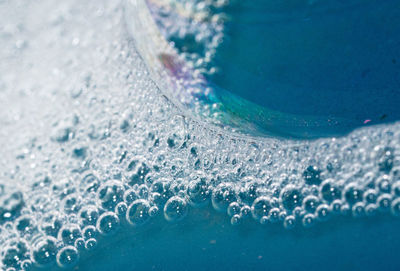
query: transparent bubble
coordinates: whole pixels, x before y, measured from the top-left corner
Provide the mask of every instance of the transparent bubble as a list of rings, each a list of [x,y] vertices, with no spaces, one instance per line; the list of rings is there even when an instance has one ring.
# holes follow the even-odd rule
[[[294,209],[302,204],[303,197],[299,189],[293,186],[286,186],[282,191],[280,197],[281,203],[284,208],[290,211]]]
[[[121,217],[125,217],[126,215],[126,214],[128,207],[126,203],[124,202],[120,202],[120,204],[119,202],[115,208],[115,212],[121,219]]]
[[[303,226],[307,228],[312,227],[315,223],[315,218],[313,214],[308,214],[303,217],[302,222]]]
[[[304,199],[303,203],[303,207],[305,211],[310,213],[314,213],[319,204],[320,199],[315,196],[308,196]]]
[[[227,211],[229,216],[231,216],[231,217],[237,214],[240,214],[241,207],[237,202],[233,202],[228,206],[228,210]]]
[[[321,177],[321,171],[316,165],[312,166],[311,165],[307,167],[303,173],[303,176],[306,184],[311,185],[318,185],[322,182]]]
[[[345,189],[344,196],[348,204],[353,205],[360,201],[362,201],[363,190],[353,184],[349,184]]]
[[[195,207],[200,207],[206,205],[208,202],[210,194],[205,178],[197,178],[199,179],[190,182],[187,188],[187,190],[188,200],[189,204]]]
[[[79,214],[80,219],[82,220],[82,224],[85,225],[95,225],[99,217],[99,213],[97,209],[95,207],[91,206],[86,206],[88,207],[83,207]]]
[[[392,200],[391,209],[391,213],[395,216],[400,216],[400,198],[398,198],[393,201]]]
[[[93,250],[97,245],[97,240],[93,238],[91,238],[87,240],[85,244],[85,248],[90,251],[91,250]]]
[[[287,216],[284,221],[284,223],[283,223],[285,228],[288,229],[292,229],[294,228],[296,224],[296,220],[294,216]]]
[[[319,206],[318,207],[316,210],[316,215],[319,221],[325,221],[329,219],[330,217],[331,211],[328,205],[327,204],[323,204]]]
[[[57,264],[61,267],[66,268],[70,268],[76,265],[78,261],[79,257],[79,255],[78,251],[75,247],[71,246],[67,246],[63,248],[57,253]]]
[[[128,208],[126,215],[126,218],[129,223],[134,226],[140,226],[144,224],[149,221],[150,217],[149,210],[150,212],[150,206],[149,204],[146,200],[142,199],[138,199],[140,200],[135,200]]]
[[[379,196],[377,200],[377,204],[379,208],[379,210],[383,212],[387,212],[390,211],[391,206],[392,196],[389,194],[383,194]]]
[[[86,240],[91,238],[95,238],[97,234],[96,227],[94,226],[88,226],[84,228],[82,232],[83,232],[83,236]]]
[[[213,191],[212,196],[211,198],[213,207],[218,211],[221,212],[226,212],[228,205],[236,200],[236,195],[233,184],[227,183],[220,183]]]
[[[331,202],[335,200],[336,199],[340,199],[341,197],[341,191],[335,184],[335,180],[333,179],[327,179],[321,184],[320,193],[323,199],[327,201],[327,202]]]
[[[391,191],[391,181],[389,175],[386,175],[386,174],[379,177],[376,182],[377,189],[383,193],[390,193]]]
[[[171,198],[170,198],[167,202],[164,208],[164,216],[168,221],[175,222],[182,220],[187,214],[188,212],[188,207],[186,201],[182,198],[176,196]]]
[[[36,245],[31,252],[33,262],[39,266],[45,267],[48,266],[54,262],[55,262],[57,253],[58,251],[57,245],[57,241],[56,239],[51,237],[47,237]]]
[[[125,190],[122,184],[118,181],[112,180],[114,181],[109,181],[102,185],[99,189],[98,193],[98,197],[102,207],[107,210],[112,211],[114,210],[116,206],[119,202],[123,201],[123,197]]]
[[[58,239],[63,241],[65,245],[72,245],[75,243],[76,239],[80,238],[82,235],[80,229],[77,225],[73,225],[69,226],[66,226],[62,227],[58,234]]]
[[[106,212],[101,215],[97,222],[96,229],[103,235],[112,235],[116,233],[119,229],[120,223],[118,216],[112,212]]]
[[[364,199],[366,203],[375,203],[378,197],[378,192],[374,189],[368,189],[364,194]]]
[[[241,215],[235,214],[236,215],[232,216],[231,220],[231,224],[234,226],[240,224],[241,219],[240,216]]]
[[[272,208],[269,212],[269,220],[271,223],[275,223],[279,221],[280,219],[280,217],[281,213],[279,208]]]
[[[366,205],[365,209],[365,213],[366,215],[371,217],[372,216],[376,215],[378,208],[379,207],[375,204],[373,203],[369,203],[371,204]]]
[[[258,221],[264,216],[267,216],[272,207],[270,202],[270,198],[263,196],[264,197],[260,197],[255,200],[254,201],[251,207],[251,212],[254,219]]]

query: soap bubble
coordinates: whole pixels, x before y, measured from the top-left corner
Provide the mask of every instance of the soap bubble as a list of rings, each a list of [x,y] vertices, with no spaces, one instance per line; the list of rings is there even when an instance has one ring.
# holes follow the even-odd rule
[[[186,201],[183,199],[177,196],[170,198],[165,205],[164,210],[164,215],[167,220],[172,222],[176,222],[181,220],[186,216],[188,211],[188,207]]]
[[[76,248],[72,246],[67,246],[63,248],[57,253],[57,264],[61,267],[66,268],[70,268],[76,265],[77,261],[78,263],[79,256],[78,252]]]
[[[116,233],[119,229],[120,223],[118,216],[116,215],[112,212],[106,212],[101,215],[98,220],[96,226],[97,230],[102,234],[107,236],[108,235],[112,235]]]

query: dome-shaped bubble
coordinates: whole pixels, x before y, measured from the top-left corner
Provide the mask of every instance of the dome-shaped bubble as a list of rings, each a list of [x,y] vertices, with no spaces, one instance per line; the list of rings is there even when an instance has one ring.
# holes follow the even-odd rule
[[[240,224],[241,219],[240,216],[241,215],[235,214],[236,215],[232,216],[231,220],[231,224],[235,226],[236,225]]]
[[[79,238],[75,241],[74,246],[74,247],[78,249],[78,251],[82,251],[85,247],[85,240],[83,238]]]
[[[33,264],[31,260],[25,260],[21,262],[21,269],[25,271],[29,271],[32,270],[33,266]]]
[[[21,239],[22,240],[17,240],[9,242],[9,244],[4,248],[3,249],[1,255],[2,259],[1,261],[3,265],[4,268],[19,268],[21,262],[27,258],[26,256],[28,251],[28,246],[26,242]]]
[[[120,225],[120,222],[118,217],[115,213],[111,212],[107,212],[102,214],[99,218],[97,222],[96,227],[99,232],[104,235],[111,235],[115,234],[118,230]]]
[[[305,197],[303,201],[303,207],[306,212],[310,213],[314,213],[319,204],[319,200],[320,201],[318,197],[311,195],[306,197]]]
[[[65,245],[73,245],[76,240],[77,239],[82,236],[79,226],[75,225],[70,225],[62,227],[58,234],[58,239],[63,241]]]
[[[259,194],[259,189],[260,185],[258,182],[254,181],[248,181],[248,183],[246,183],[245,187],[242,188],[239,193],[239,198],[240,196],[241,201],[247,204],[251,205],[255,199],[256,199]]]
[[[377,189],[383,193],[390,193],[391,191],[391,180],[389,175],[383,174],[385,175],[380,176],[376,181],[376,185]]]
[[[91,238],[87,240],[85,244],[85,248],[90,251],[91,250],[93,250],[97,245],[97,240],[93,238]]]
[[[249,217],[251,213],[251,208],[247,205],[245,205],[241,207],[240,211],[240,215],[242,219]]]
[[[118,203],[122,201],[123,199],[124,194],[125,190],[121,182],[114,180],[107,182],[100,187],[98,191],[98,198],[100,202],[102,207],[106,210],[113,211]]]
[[[99,185],[99,181],[96,175],[92,173],[88,173],[90,174],[85,175],[80,183],[80,186],[83,191],[90,192],[95,192],[98,190],[100,183]]]
[[[400,197],[400,181],[397,181],[393,183],[392,188],[392,192],[393,196],[398,197]]]
[[[345,203],[341,205],[341,211],[340,213],[345,216],[351,214],[351,209],[349,204]]]
[[[157,216],[158,212],[159,214],[159,208],[157,206],[153,206],[151,207],[150,207],[149,211],[149,215],[150,217],[154,217]]]
[[[164,215],[167,220],[173,222],[179,221],[183,219],[187,214],[188,210],[188,208],[187,204],[185,200],[177,196],[174,196],[168,200],[164,207]]]
[[[56,238],[48,237],[41,241],[32,249],[31,254],[32,259],[34,263],[38,265],[43,267],[48,266],[53,263],[56,259],[56,256],[58,251],[57,244],[56,246],[57,242]]]
[[[330,207],[332,211],[333,214],[340,214],[341,212],[342,204],[343,204],[341,200],[337,199],[338,200],[334,200],[331,204]]]
[[[75,266],[78,261],[79,257],[79,254],[77,249],[73,246],[65,246],[67,247],[63,247],[57,254],[57,264],[61,267],[66,268],[70,268]]]
[[[365,213],[366,215],[372,217],[370,216],[374,216],[377,213],[378,207],[376,204],[372,203],[371,203],[367,205],[366,205],[365,209]]]
[[[261,225],[266,225],[267,224],[269,220],[267,216],[263,216],[260,220],[261,221],[259,221]]]
[[[91,206],[87,206],[82,208],[79,214],[79,216],[81,220],[83,225],[95,225],[99,217],[99,213],[97,209],[95,207]]]
[[[286,229],[292,229],[294,228],[296,224],[296,220],[294,216],[291,215],[286,217],[283,224]]]
[[[79,198],[75,195],[68,195],[63,201],[63,203],[62,203],[64,211],[69,214],[70,213],[77,213],[81,207]]]
[[[347,203],[351,205],[353,205],[357,203],[358,202],[362,201],[363,190],[355,185],[353,184],[349,184],[344,190],[344,197]]]
[[[365,192],[363,196],[364,196],[364,201],[367,203],[375,203],[377,200],[378,196],[378,192],[374,189],[369,189],[366,191]]]
[[[195,207],[199,207],[203,206],[208,203],[209,198],[210,194],[207,184],[206,179],[204,178],[199,178],[195,180],[190,182],[187,188],[188,201],[191,206]]]
[[[254,219],[258,221],[264,216],[267,216],[272,207],[270,202],[270,198],[265,196],[261,196],[263,197],[259,197],[255,200],[254,201],[251,207],[251,212]]]
[[[321,184],[320,189],[320,193],[323,199],[327,201],[327,202],[331,202],[335,200],[336,199],[340,199],[341,197],[341,191],[339,187],[336,184],[334,179],[327,179]]]
[[[282,190],[280,196],[281,203],[284,208],[290,211],[299,206],[301,206],[303,198],[303,197],[299,189],[293,186],[289,185]]]
[[[330,217],[331,210],[327,204],[323,204],[319,206],[318,206],[316,210],[316,215],[319,221],[325,221],[329,219]]]
[[[124,202],[120,202],[120,204],[119,202],[115,208],[115,213],[120,217],[125,217],[126,215],[126,214],[128,207],[126,203]]]
[[[398,199],[393,200],[391,206],[391,213],[395,216],[400,216],[400,198],[396,198]]]
[[[143,199],[138,199],[140,200],[135,200],[128,208],[126,215],[126,218],[129,223],[134,226],[140,226],[144,224],[150,219],[150,215],[149,213],[150,209],[150,205],[147,201]]]
[[[230,183],[221,183],[213,190],[211,200],[212,200],[212,204],[215,209],[220,212],[226,212],[228,205],[236,200],[236,194],[234,188],[234,186]]]
[[[83,236],[86,240],[91,238],[95,238],[97,234],[95,233],[97,233],[96,228],[96,227],[91,225],[86,227],[85,227],[82,232],[83,232]]]
[[[307,228],[312,227],[315,223],[315,216],[312,214],[307,214],[303,217],[302,222],[303,226]]]
[[[20,216],[15,222],[15,226],[16,230],[20,233],[21,236],[23,236],[27,234],[31,234],[36,231],[37,231],[36,223],[35,222],[31,217],[27,216]]]
[[[377,200],[377,204],[379,208],[379,210],[383,212],[387,212],[390,211],[391,206],[392,196],[389,194],[383,194],[379,196]]]
[[[123,197],[125,202],[129,205],[136,200],[140,198],[139,197],[134,189],[130,189],[128,190],[124,193],[124,197]]]
[[[240,214],[241,207],[238,202],[233,202],[228,206],[228,210],[227,211],[229,216],[231,216],[231,217],[237,214]]]
[[[306,184],[311,185],[318,185],[322,182],[321,177],[321,171],[318,167],[314,165],[310,165],[304,170],[303,175],[304,179]]]
[[[269,214],[268,218],[269,216],[269,222],[274,223],[278,222],[280,219],[280,215],[281,213],[279,208],[273,208],[269,211],[268,216]]]
[[[365,215],[365,204],[363,202],[359,202],[355,204],[352,208],[352,213],[354,217],[361,217]]]

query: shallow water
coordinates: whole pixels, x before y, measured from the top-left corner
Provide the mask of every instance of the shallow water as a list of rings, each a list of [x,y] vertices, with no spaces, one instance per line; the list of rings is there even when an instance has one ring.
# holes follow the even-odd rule
[[[399,247],[400,181],[400,127],[398,123],[362,128],[345,137],[301,141],[244,135],[216,122],[207,121],[207,116],[196,115],[185,107],[166,89],[162,89],[144,55],[137,52],[140,46],[134,39],[125,17],[126,3],[102,1],[67,1],[62,3],[44,0],[34,1],[0,1],[0,122],[2,126],[0,133],[0,261],[2,270],[202,270],[218,268],[224,270],[293,270],[347,270],[398,270],[400,264],[395,254]],[[233,118],[232,123],[250,126]]]

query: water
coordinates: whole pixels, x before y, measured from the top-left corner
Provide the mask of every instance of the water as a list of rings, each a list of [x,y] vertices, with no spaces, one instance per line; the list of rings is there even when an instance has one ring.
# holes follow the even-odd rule
[[[170,83],[182,86],[167,76],[163,84],[157,79],[166,64],[173,71],[178,63],[168,55],[170,48],[159,45],[154,51],[163,50],[163,67],[157,58],[149,62],[141,43],[135,39],[144,32],[134,32],[128,16],[140,2],[70,1],[59,3],[43,0],[35,1],[0,1],[0,101],[1,141],[0,155],[0,260],[2,270],[131,270],[135,269],[176,270],[201,270],[215,268],[223,270],[282,270],[297,268],[303,270],[375,270],[379,268],[396,271],[400,265],[395,254],[399,246],[398,225],[400,185],[399,123],[365,127],[343,137],[301,141],[271,137],[256,137],[257,128],[241,117],[232,117],[215,98],[214,93],[197,93],[198,103],[185,91],[170,93]],[[146,42],[154,36],[140,36]],[[144,16],[139,22],[149,23]],[[146,45],[153,50],[154,42]],[[191,78],[190,69],[184,74]]]

